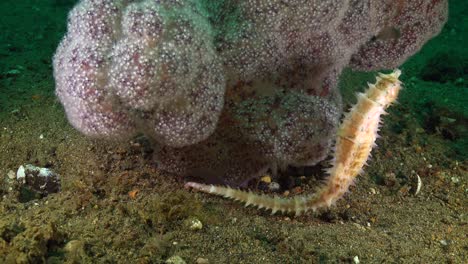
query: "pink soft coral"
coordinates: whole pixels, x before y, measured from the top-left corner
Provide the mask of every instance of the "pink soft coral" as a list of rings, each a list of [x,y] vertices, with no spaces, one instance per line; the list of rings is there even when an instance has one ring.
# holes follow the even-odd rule
[[[312,165],[323,159],[327,154],[341,114],[341,97],[337,88],[337,80],[343,68],[349,65],[355,68],[369,70],[395,67],[416,51],[431,37],[437,34],[447,17],[447,0],[370,1],[354,0],[287,0],[221,0],[217,1],[205,0],[81,0],[69,14],[68,32],[61,43],[54,58],[54,73],[57,85],[56,92],[64,107],[70,121],[77,129],[90,136],[128,137],[139,131],[145,133],[156,142],[156,158],[162,168],[181,174],[199,173],[207,175],[213,173],[224,179],[226,183],[239,184],[251,177],[277,167]]]

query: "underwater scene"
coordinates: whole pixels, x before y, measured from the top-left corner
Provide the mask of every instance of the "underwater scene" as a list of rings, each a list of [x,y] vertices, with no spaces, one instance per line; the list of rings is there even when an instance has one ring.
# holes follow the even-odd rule
[[[198,263],[468,263],[468,2],[464,0],[21,0],[1,0],[0,5],[0,263]]]

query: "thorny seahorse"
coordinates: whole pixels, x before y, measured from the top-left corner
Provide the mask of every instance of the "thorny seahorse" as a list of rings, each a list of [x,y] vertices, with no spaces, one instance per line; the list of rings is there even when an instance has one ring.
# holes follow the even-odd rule
[[[369,157],[376,140],[380,122],[380,117],[385,111],[396,99],[401,88],[401,83],[399,79],[401,71],[397,69],[389,74],[379,73],[375,84],[370,84],[365,93],[359,93],[357,102],[345,116],[341,125],[338,130],[334,150],[334,157],[331,162],[331,166],[327,171],[328,177],[325,183],[318,191],[311,195],[302,195],[289,198],[273,197],[230,188],[191,182],[186,183],[186,187],[196,189],[203,192],[219,195],[245,203],[246,206],[253,205],[266,210],[271,209],[273,215],[278,211],[290,213],[294,212],[297,216],[310,210],[314,211],[318,208],[330,206],[343,196],[358,174],[360,174]]]

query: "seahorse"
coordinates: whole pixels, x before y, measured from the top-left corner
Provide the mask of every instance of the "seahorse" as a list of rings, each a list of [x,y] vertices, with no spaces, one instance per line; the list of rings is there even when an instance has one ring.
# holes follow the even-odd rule
[[[245,203],[245,207],[252,205],[266,210],[270,209],[273,214],[279,212],[293,213],[297,216],[310,210],[316,211],[318,208],[329,207],[344,195],[357,176],[363,172],[362,167],[366,165],[377,137],[382,115],[386,114],[385,110],[395,101],[402,86],[399,78],[401,71],[397,69],[389,74],[378,73],[375,84],[368,84],[368,89],[363,93],[357,93],[358,101],[345,116],[338,130],[333,151],[334,156],[331,162],[331,167],[327,170],[328,178],[318,191],[310,195],[301,195],[289,198],[273,197],[263,194],[255,194],[250,191],[244,191],[237,189],[191,182],[185,183],[186,187],[236,200]]]

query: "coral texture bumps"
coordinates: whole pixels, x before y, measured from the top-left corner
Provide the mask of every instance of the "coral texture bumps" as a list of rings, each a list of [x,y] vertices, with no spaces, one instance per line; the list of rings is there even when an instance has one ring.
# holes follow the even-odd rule
[[[337,88],[338,77],[345,66],[366,70],[397,67],[420,48],[426,41],[439,32],[447,17],[447,0],[312,0],[308,1],[296,0],[138,0],[80,0],[69,14],[68,31],[59,46],[53,60],[57,96],[62,103],[71,124],[89,137],[128,138],[139,132],[144,133],[154,141],[156,158],[160,168],[180,174],[219,178],[218,180],[230,185],[243,185],[251,178],[289,165],[298,166],[313,165],[324,159],[330,150],[341,116],[341,96]]]

